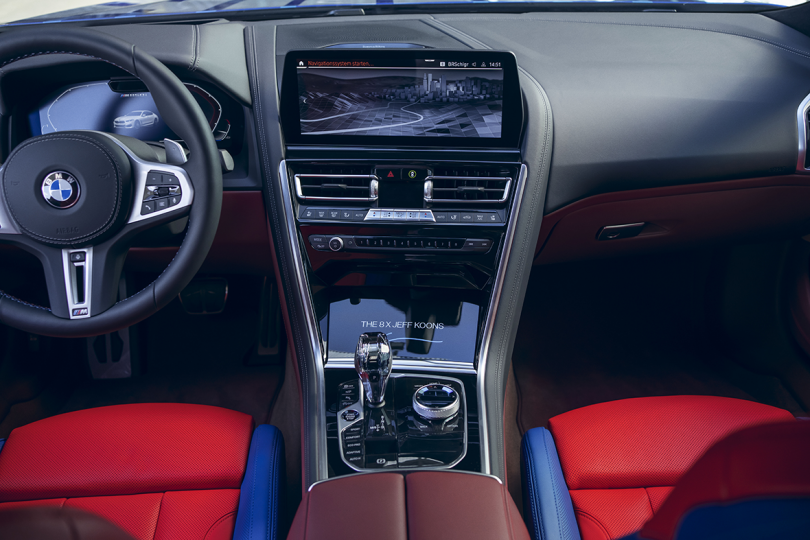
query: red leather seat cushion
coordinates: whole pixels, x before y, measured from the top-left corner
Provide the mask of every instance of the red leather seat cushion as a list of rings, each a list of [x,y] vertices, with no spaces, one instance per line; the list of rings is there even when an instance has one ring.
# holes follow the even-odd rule
[[[641,529],[642,538],[653,540],[668,540],[674,537],[679,522],[689,511],[702,505],[728,503],[747,499],[775,497],[781,498],[796,497],[810,497],[810,461],[807,454],[810,449],[810,422],[795,422],[758,426],[734,434],[715,445],[683,476],[660,511]]]
[[[80,508],[108,519],[139,540],[165,539],[231,538],[240,486],[244,474],[253,426],[252,416],[216,407],[182,404],[139,404],[105,407],[74,412],[45,419],[14,430],[0,453],[0,509],[37,505],[51,505]]]
[[[618,538],[637,531],[661,506],[675,484],[708,448],[729,434],[754,425],[794,420],[793,416],[784,410],[744,400],[706,396],[665,396],[629,399],[597,404],[568,412],[550,419],[549,428],[555,441],[565,479],[569,489],[583,540]]]

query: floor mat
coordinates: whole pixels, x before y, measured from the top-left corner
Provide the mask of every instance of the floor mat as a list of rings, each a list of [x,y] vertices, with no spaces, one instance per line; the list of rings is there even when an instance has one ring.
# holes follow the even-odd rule
[[[83,361],[84,340],[61,340],[58,348],[49,338],[40,338],[49,348],[46,358],[51,362],[64,362],[65,341],[71,345],[70,359],[73,367],[58,374],[51,368],[29,373],[27,367],[36,356],[25,348],[27,334],[12,332],[23,346],[6,347],[5,359],[0,369],[0,387],[6,395],[19,394],[4,407],[0,399],[0,437],[7,436],[13,428],[56,414],[106,405],[149,402],[177,402],[219,406],[252,415],[256,424],[268,422],[276,395],[284,377],[283,357],[268,359],[274,363],[261,365],[267,359],[256,356],[261,278],[246,276],[230,276],[228,298],[224,312],[216,315],[188,315],[177,299],[135,328],[132,340],[135,347],[132,378],[116,380],[92,380]],[[6,366],[18,368],[7,378],[2,377]],[[155,277],[146,275],[145,282]]]
[[[713,287],[711,272],[713,252],[689,252],[535,267],[530,281],[513,355],[513,362],[519,396],[518,424],[522,432],[537,426],[546,426],[549,418],[573,409],[596,403],[626,398],[659,395],[697,394],[743,398],[781,407],[797,414],[804,412],[776,378],[753,373],[737,365],[727,356],[707,313],[707,298]]]

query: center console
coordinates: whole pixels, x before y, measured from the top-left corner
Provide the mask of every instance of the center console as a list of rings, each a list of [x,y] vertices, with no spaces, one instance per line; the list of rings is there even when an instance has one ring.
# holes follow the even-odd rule
[[[303,271],[300,284],[309,292],[320,350],[328,477],[337,477],[365,471],[431,469],[488,472],[488,457],[480,441],[486,436],[482,382],[490,324],[497,307],[504,255],[510,252],[514,204],[522,192],[526,172],[518,150],[523,122],[523,104],[515,58],[510,52],[478,51],[321,49],[288,52],[283,70],[280,108],[287,150],[278,175],[287,192]]]

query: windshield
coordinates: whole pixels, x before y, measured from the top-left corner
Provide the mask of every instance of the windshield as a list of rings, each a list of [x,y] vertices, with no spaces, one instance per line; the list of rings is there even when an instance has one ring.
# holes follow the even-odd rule
[[[446,0],[438,2],[431,0],[205,0],[131,0],[102,2],[90,0],[3,0],[0,4],[0,24],[5,25],[122,18],[168,16],[174,15],[226,13],[289,9],[308,7],[313,8],[324,8],[394,6],[405,4],[421,4],[434,7],[449,4],[482,4],[477,0]],[[749,2],[738,0],[710,0],[702,2],[678,2],[701,4],[736,4],[790,6],[801,4],[808,0],[760,0]],[[487,0],[487,5],[496,2],[500,4],[552,3],[559,0],[536,1],[532,0]],[[627,2],[650,4],[651,0],[623,0]],[[572,0],[582,2],[604,2],[613,0]],[[672,4],[671,0],[652,0],[663,4]]]

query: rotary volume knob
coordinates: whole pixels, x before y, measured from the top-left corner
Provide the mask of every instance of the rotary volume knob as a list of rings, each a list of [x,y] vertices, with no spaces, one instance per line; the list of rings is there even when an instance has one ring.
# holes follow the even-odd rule
[[[414,393],[412,404],[415,412],[424,418],[430,420],[443,420],[452,417],[458,413],[460,406],[460,398],[458,392],[448,385],[437,383],[431,383],[421,387]]]

